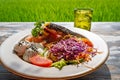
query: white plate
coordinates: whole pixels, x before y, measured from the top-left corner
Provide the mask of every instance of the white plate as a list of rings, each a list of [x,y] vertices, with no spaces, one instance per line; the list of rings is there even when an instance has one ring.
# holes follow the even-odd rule
[[[94,58],[93,56],[92,60],[89,62],[85,64],[90,67],[93,67],[91,68],[86,67],[86,66],[81,64],[77,67],[76,65],[72,65],[66,66],[61,70],[57,70],[59,69],[53,67],[49,68],[45,68],[36,66],[28,63],[19,58],[16,54],[13,53],[13,49],[15,44],[16,44],[24,37],[29,34],[30,34],[31,30],[26,30],[18,33],[12,36],[5,40],[1,46],[1,49],[0,56],[2,64],[10,71],[20,76],[21,76],[33,79],[39,79],[43,78],[48,79],[64,79],[62,78],[68,79],[78,77],[80,77],[90,73],[94,71],[99,67],[107,60],[109,53],[108,54],[108,49],[107,45],[104,40],[97,35],[91,32],[76,28],[71,28],[73,27],[69,28],[71,30],[78,33],[83,35],[89,39],[90,40],[91,40],[95,48],[97,48],[100,52],[101,50],[102,54],[97,54]]]

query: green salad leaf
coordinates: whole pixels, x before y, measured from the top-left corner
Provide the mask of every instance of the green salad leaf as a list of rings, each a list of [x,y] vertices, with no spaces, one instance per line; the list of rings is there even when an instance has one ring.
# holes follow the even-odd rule
[[[55,67],[59,69],[60,70],[65,66],[67,65],[65,60],[63,59],[61,59],[61,60],[52,64],[52,67]]]
[[[84,59],[82,58],[78,60],[70,60],[65,63],[69,64],[78,64],[84,62]]]
[[[84,62],[84,59],[82,58],[78,60],[71,60],[65,61],[67,60],[62,59],[59,61],[53,63],[52,66],[53,67],[55,67],[59,69],[60,70],[65,66],[70,64],[77,65],[80,63]]]

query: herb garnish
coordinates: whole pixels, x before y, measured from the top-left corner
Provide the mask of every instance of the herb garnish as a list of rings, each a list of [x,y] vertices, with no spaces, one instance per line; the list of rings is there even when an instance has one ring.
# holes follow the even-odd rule
[[[46,22],[43,21],[39,21],[34,24],[35,25],[35,29],[34,27],[31,32],[32,34],[32,36],[37,37],[38,35],[43,33],[43,29],[42,25]]]

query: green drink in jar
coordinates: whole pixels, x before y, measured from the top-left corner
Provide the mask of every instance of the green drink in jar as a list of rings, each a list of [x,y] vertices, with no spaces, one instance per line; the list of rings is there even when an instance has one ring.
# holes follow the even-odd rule
[[[91,9],[75,9],[74,12],[74,26],[80,28],[87,30],[89,30],[90,32],[91,27],[91,23],[93,10]]]

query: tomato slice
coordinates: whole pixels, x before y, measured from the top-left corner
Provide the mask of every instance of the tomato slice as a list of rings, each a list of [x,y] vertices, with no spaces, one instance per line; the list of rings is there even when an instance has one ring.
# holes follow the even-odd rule
[[[32,35],[30,35],[26,37],[25,40],[31,42],[32,42]]]
[[[88,45],[88,46],[93,47],[93,45],[91,41],[86,38],[82,38],[80,39]]]
[[[30,35],[29,37],[28,35],[25,39],[26,41],[39,43],[43,41],[43,37],[42,36],[34,37]]]
[[[49,58],[41,57],[40,55],[36,55],[34,56],[29,58],[29,60],[32,64],[43,67],[50,67],[52,63],[52,60],[48,59]]]
[[[41,36],[37,36],[39,37],[32,37],[32,41],[38,43],[42,42],[43,41],[43,37]]]

